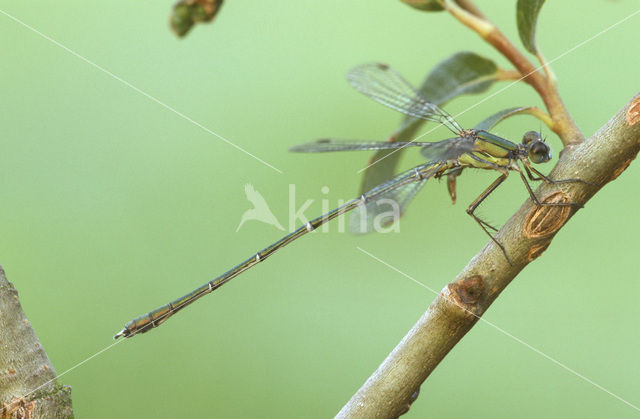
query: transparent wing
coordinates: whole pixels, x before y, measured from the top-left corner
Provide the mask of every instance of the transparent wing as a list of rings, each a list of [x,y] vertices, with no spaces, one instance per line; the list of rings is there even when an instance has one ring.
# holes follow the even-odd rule
[[[350,216],[349,223],[349,229],[352,234],[365,234],[383,229],[395,222],[404,214],[407,206],[424,185],[427,180],[422,180],[395,189],[383,195],[379,198],[358,207],[354,209]]]
[[[349,223],[349,230],[354,234],[363,234],[380,230],[395,222],[401,217],[412,200],[428,180],[435,175],[443,164],[425,164],[405,172],[374,188],[365,195],[366,199],[364,203],[360,205],[351,212]],[[421,172],[419,179],[415,174],[417,170]]]
[[[387,65],[378,63],[369,63],[353,68],[347,75],[347,80],[355,89],[374,100],[393,109],[413,117],[440,123],[456,134],[460,134],[462,129],[452,116],[425,98],[408,82],[397,72]]]
[[[348,140],[326,139],[320,139],[316,141],[295,146],[289,149],[289,151],[296,152],[303,152],[310,153],[325,152],[344,151],[367,150],[397,149],[407,147],[423,147],[432,143],[422,142],[382,142],[368,141]]]
[[[472,138],[462,137],[458,137],[433,143],[427,143],[423,145],[420,152],[427,161],[432,163],[458,159],[463,154],[473,152],[475,143]]]

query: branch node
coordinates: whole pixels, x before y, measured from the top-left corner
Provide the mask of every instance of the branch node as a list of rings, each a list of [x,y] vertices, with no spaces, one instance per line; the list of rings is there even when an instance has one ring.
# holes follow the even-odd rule
[[[482,38],[486,39],[497,29],[491,22],[472,13],[459,6],[452,1],[448,0],[445,0],[443,4],[444,8],[462,23],[480,35]]]
[[[418,398],[420,391],[420,387],[418,387],[418,389],[412,394],[407,402],[397,416],[401,416],[405,414],[409,411],[412,404]]]
[[[475,308],[473,307],[464,307],[467,306],[474,306],[480,298],[484,289],[484,281],[482,275],[473,275],[462,279],[454,283],[449,284],[448,287],[451,292],[451,296],[455,301],[455,303],[463,308],[468,309]]]

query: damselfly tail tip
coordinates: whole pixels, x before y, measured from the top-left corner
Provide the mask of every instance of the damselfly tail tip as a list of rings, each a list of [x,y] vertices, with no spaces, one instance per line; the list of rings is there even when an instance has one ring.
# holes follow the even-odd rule
[[[115,335],[114,336],[114,340],[118,339],[120,337],[127,337],[129,336],[129,332],[127,328],[125,328],[123,329]]]

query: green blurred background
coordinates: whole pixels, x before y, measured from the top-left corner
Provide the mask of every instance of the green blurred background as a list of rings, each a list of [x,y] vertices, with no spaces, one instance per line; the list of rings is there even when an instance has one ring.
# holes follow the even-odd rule
[[[282,224],[287,226],[289,184],[296,184],[297,205],[314,198],[307,216],[320,214],[322,197],[332,205],[356,195],[369,153],[301,155],[287,153],[289,146],[322,137],[384,140],[402,117],[358,94],[343,79],[347,69],[372,60],[390,63],[417,85],[435,64],[460,50],[472,50],[506,64],[489,46],[446,14],[424,14],[395,1],[227,1],[213,24],[196,27],[184,40],[176,39],[167,26],[171,2],[4,2],[1,9],[282,170],[279,174],[0,13],[0,34],[4,46],[0,69],[0,263],[19,291],[23,306],[59,374],[112,343],[112,337],[127,321],[193,289],[280,237],[280,230],[254,221],[235,231],[243,212],[250,207],[243,188],[249,182],[263,195]],[[401,223],[401,233],[354,237],[335,230],[304,238],[148,334],[128,340],[65,375],[60,381],[73,387],[73,403],[77,417],[331,417],[341,408],[430,304],[435,295],[357,250],[356,245],[439,291],[488,240],[463,210],[496,175],[471,171],[459,180],[459,203],[452,208],[443,183],[426,186]],[[633,164],[618,180],[607,186],[561,231],[543,257],[526,267],[486,314],[487,319],[628,401],[639,405],[638,273],[638,164]],[[632,417],[637,411],[485,324],[479,323],[439,366],[426,383],[407,417]],[[629,100],[638,88],[638,15],[553,63],[566,104],[585,135],[591,135]],[[538,31],[539,45],[550,60],[637,10],[637,0],[548,1],[542,10]],[[530,87],[517,84],[464,114],[459,120],[466,127],[503,108],[541,103]],[[481,214],[501,225],[528,196],[515,177],[485,203]],[[479,7],[517,43],[514,0],[477,1]],[[518,141],[524,131],[541,128],[537,119],[520,116],[497,127],[497,133]],[[446,107],[453,115],[476,103],[482,96],[459,98]],[[406,153],[402,168],[420,162],[418,153]],[[556,157],[561,143],[548,135]],[[445,131],[436,131],[428,139],[441,139]]]

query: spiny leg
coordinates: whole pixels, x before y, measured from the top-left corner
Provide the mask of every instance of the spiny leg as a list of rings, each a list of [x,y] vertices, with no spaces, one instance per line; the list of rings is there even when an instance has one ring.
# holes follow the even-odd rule
[[[554,203],[544,203],[539,200],[532,189],[526,177],[522,171],[518,170],[520,176],[523,181],[532,200],[537,206],[570,206],[574,207],[583,208],[584,204],[571,202],[567,203],[562,203],[558,202]],[[561,183],[564,181],[553,181],[549,183]]]
[[[543,180],[550,184],[569,183],[575,182],[580,183],[586,184],[592,186],[596,185],[592,183],[581,179],[574,178],[557,180],[553,180],[543,174],[533,167],[529,165],[525,164],[524,166],[528,176],[531,181],[538,181]],[[532,172],[539,176],[537,178],[533,176]]]
[[[529,180],[534,181],[539,181],[544,180],[548,182],[553,183],[550,179],[543,175],[539,172],[536,174],[539,174],[539,177],[534,177],[531,170],[532,168],[530,170],[529,166],[525,165],[524,166]]]
[[[469,154],[469,157],[499,172],[505,174],[505,177],[508,176],[508,170],[506,167],[498,165],[494,163],[481,158],[473,154]],[[499,229],[492,226],[485,221],[478,218],[474,216],[474,218],[477,218],[477,221],[487,227],[497,232]],[[470,205],[467,211],[479,200],[475,206],[472,211],[475,211],[475,209],[486,196],[480,200],[480,197]],[[490,189],[493,185],[494,189],[488,192],[491,193],[501,183],[504,179],[499,182],[495,186],[493,184],[487,189]]]
[[[493,242],[499,246],[510,265],[513,265],[504,247],[487,229],[487,226],[495,231],[499,231],[478,217],[474,213],[477,208],[508,176],[508,172],[505,172],[498,178],[477,198],[469,206],[466,211],[480,226],[486,234],[490,237]]]

